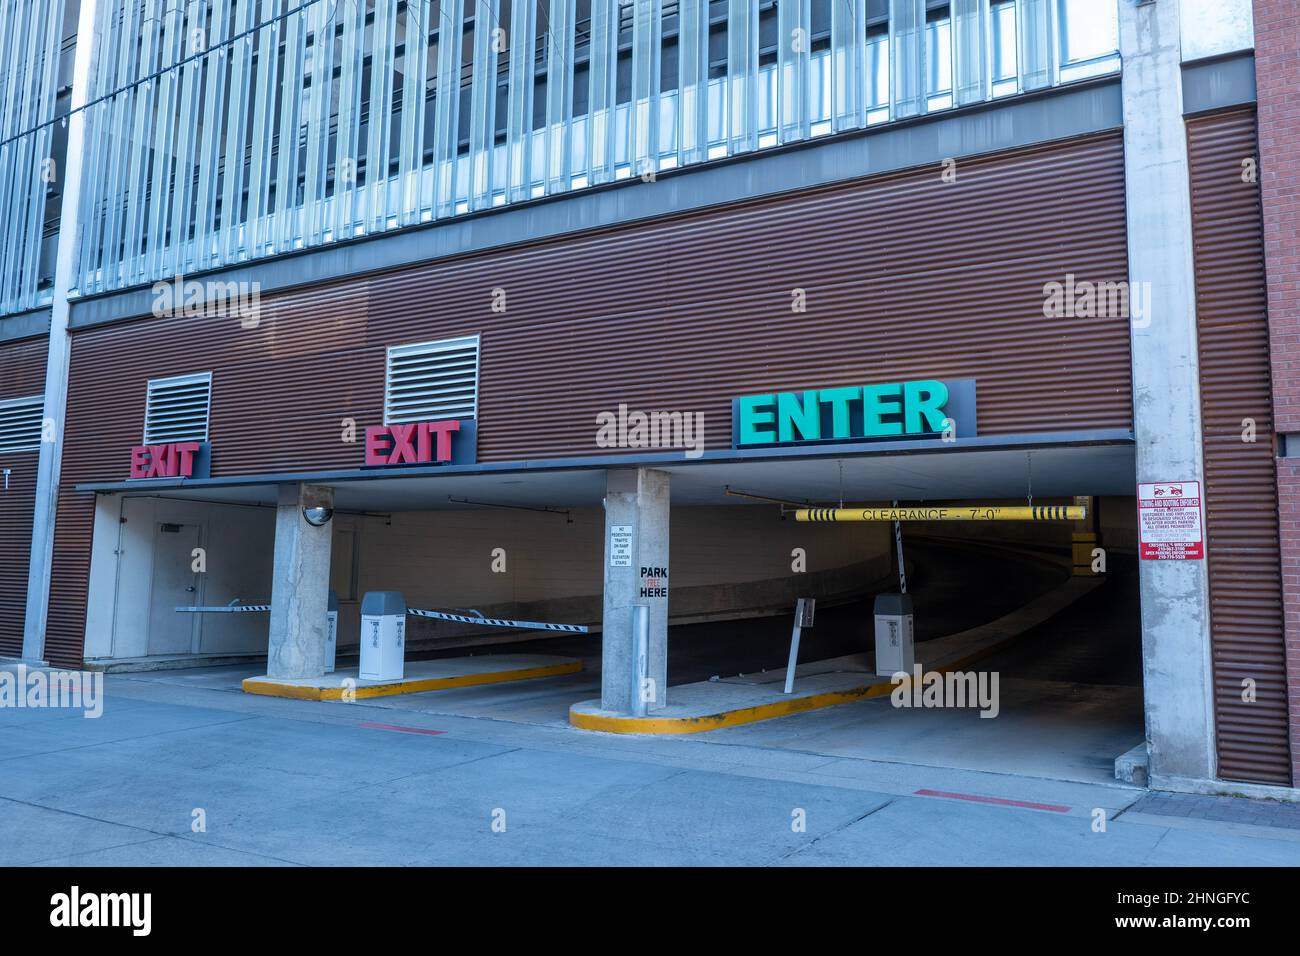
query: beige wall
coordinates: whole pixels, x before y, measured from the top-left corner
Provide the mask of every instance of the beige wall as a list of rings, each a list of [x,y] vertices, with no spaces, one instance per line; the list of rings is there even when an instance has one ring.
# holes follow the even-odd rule
[[[604,517],[599,508],[573,510],[571,524],[563,515],[500,509],[394,513],[391,517],[340,515],[334,517],[330,585],[340,596],[339,644],[344,648],[357,642],[360,598],[368,591],[400,590],[411,607],[476,608],[487,613],[577,623],[600,622]],[[889,573],[891,539],[888,525],[806,524],[781,519],[775,506],[740,504],[720,507],[672,509],[670,536],[670,612],[676,620],[737,617],[753,611],[792,606],[795,596],[849,596]],[[147,655],[154,527],[160,521],[200,523],[209,566],[196,601],[222,605],[237,596],[246,604],[270,601],[275,518],[272,510],[150,498],[103,498],[98,509],[86,647],[89,658],[122,660]],[[265,653],[267,616],[261,613],[203,615],[201,654]],[[411,618],[411,639],[459,635],[467,629]],[[792,572],[793,549],[806,551],[806,574]],[[506,571],[493,572],[493,550],[504,549]],[[177,614],[176,627],[188,626],[190,620]]]
[[[362,519],[359,590],[401,590],[416,607],[422,602],[445,606],[508,603],[599,593],[601,586],[603,514],[599,509],[573,510],[571,525],[562,516],[520,511],[472,510],[393,514],[392,519],[369,517]],[[805,548],[809,573],[863,561],[889,549],[889,538],[886,526],[804,524],[780,520],[774,507],[740,505],[714,508],[675,508],[671,520],[671,580],[674,587],[747,582],[791,575],[792,549]],[[505,549],[506,573],[492,572],[493,549]]]
[[[274,512],[270,509],[148,497],[128,498],[98,497],[85,640],[86,660],[142,658],[151,652],[149,628],[155,571],[155,536],[158,522],[199,525],[199,546],[205,550],[206,571],[196,577],[197,591],[183,602],[221,606],[238,599],[245,604],[269,602],[274,538]],[[266,653],[267,614],[259,612],[203,614],[198,618],[198,650],[201,655],[248,654]],[[188,633],[194,619],[187,614],[161,615],[179,633]]]

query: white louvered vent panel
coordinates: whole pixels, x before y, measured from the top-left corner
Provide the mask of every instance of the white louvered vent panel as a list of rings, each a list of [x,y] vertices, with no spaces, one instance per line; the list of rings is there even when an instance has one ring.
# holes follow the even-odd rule
[[[39,396],[0,401],[0,453],[39,449],[41,440],[42,424],[43,398]]]
[[[211,388],[211,372],[170,378],[151,380],[148,384],[144,437],[144,444],[157,444],[188,441],[208,441]]]
[[[476,418],[478,382],[479,337],[474,336],[458,339],[390,347],[387,354],[387,369],[385,389],[385,423],[391,423]]]

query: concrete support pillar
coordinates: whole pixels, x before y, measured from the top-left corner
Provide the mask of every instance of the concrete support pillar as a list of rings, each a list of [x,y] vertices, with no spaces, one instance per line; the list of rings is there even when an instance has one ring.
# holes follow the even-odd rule
[[[268,676],[275,679],[315,678],[324,674],[327,633],[327,615],[332,531],[332,521],[318,527],[309,523],[303,516],[303,509],[318,507],[333,510],[333,492],[331,488],[306,484],[282,487],[277,505],[268,653]]]
[[[647,711],[661,710],[666,702],[670,487],[669,474],[640,467],[608,471],[605,505],[605,542],[602,650],[602,709],[628,714],[632,707],[632,651],[633,647],[632,606],[641,603],[649,606],[648,677]]]
[[[74,58],[60,217],[60,229],[57,243],[43,400],[42,438],[38,462],[22,652],[25,661],[43,662],[53,566],[54,542],[70,363],[69,292],[76,283],[76,254],[79,232],[76,226],[81,217],[80,198],[86,119],[85,105],[89,98],[97,0],[82,0],[79,10],[78,39]]]
[[[1145,3],[1123,0],[1119,3],[1126,176],[1130,303],[1149,303],[1149,315],[1134,315],[1131,325],[1137,482],[1204,481],[1189,176],[1182,97],[1179,3],[1167,0]],[[1212,778],[1216,773],[1207,573],[1205,560],[1144,560],[1140,562],[1146,728],[1153,783],[1160,777]]]

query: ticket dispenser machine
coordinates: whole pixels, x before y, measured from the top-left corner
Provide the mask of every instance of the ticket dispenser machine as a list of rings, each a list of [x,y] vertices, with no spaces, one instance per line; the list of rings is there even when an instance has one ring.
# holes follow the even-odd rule
[[[401,680],[404,672],[404,638],[406,606],[401,592],[367,592],[363,597],[361,609],[360,662],[359,679],[388,681]]]
[[[324,667],[325,673],[332,673],[335,669],[337,645],[338,601],[336,592],[331,589],[328,593],[326,639],[326,645],[324,657]]]
[[[913,633],[913,607],[911,598],[908,594],[891,593],[877,595],[874,605],[876,674],[880,676],[890,676],[899,672],[912,673],[915,661]]]

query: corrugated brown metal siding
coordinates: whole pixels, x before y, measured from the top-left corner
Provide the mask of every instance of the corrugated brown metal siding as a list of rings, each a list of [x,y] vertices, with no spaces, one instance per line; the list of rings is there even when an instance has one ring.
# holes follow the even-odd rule
[[[82,662],[94,514],[94,496],[75,492],[67,483],[60,488],[52,563],[51,591],[45,638],[45,658],[53,664],[63,666],[77,666]]]
[[[34,510],[38,457],[38,452],[19,452],[0,455],[0,467],[13,469],[7,490],[0,491],[0,656],[20,656],[22,649],[30,552]]]
[[[962,164],[956,184],[942,184],[938,168],[671,220],[621,232],[613,242],[594,236],[562,245],[518,250],[504,261],[476,260],[440,270],[410,271],[374,288],[370,299],[374,344],[423,338],[434,314],[440,332],[452,333],[442,317],[484,314],[492,286],[507,291],[510,312],[482,317],[481,456],[494,460],[593,451],[595,415],[618,406],[703,412],[708,448],[729,446],[731,397],[773,390],[933,376],[979,379],[979,431],[992,434],[1131,425],[1128,335],[1125,321],[1042,318],[1043,284],[1071,271],[1088,278],[1123,278],[1126,272],[1122,153],[1118,137]],[[806,293],[807,312],[791,311],[794,289]]]
[[[1244,182],[1242,160],[1257,156],[1255,114],[1249,109],[1188,121],[1191,174],[1207,515],[1207,541],[1219,776],[1229,779],[1281,784],[1291,784],[1284,639],[1262,222],[1257,184]],[[1245,680],[1255,681],[1257,699],[1249,704],[1241,699]],[[1257,441],[1242,439],[1247,420],[1253,421]]]
[[[16,656],[21,653],[34,505],[38,456],[36,452],[0,453],[0,469],[9,468],[11,472],[7,489],[0,492],[0,656]],[[0,400],[39,395],[43,393],[47,344],[45,336],[18,342],[0,344]]]
[[[624,402],[634,407],[705,412],[709,448],[730,444],[730,399],[756,391],[929,376],[972,377],[979,379],[979,431],[998,434],[1131,426],[1128,334],[1124,319],[1043,318],[1043,284],[1071,273],[1093,280],[1126,278],[1122,151],[1118,135],[961,164],[957,184],[942,184],[938,168],[920,171],[363,278],[265,299],[258,329],[244,330],[235,318],[153,318],[77,334],[73,357],[71,406],[86,443],[65,450],[65,466],[90,479],[123,477],[128,447],[139,440],[147,377],[212,369],[213,475],[357,466],[361,447],[341,442],[341,418],[374,423],[382,414],[384,350],[388,345],[482,333],[479,458],[486,461],[597,454],[595,416]],[[806,290],[807,312],[791,311],[793,289]],[[505,290],[507,311],[492,312],[493,289]]]
[[[91,529],[88,503],[76,503],[67,489],[77,482],[125,478],[129,448],[140,440],[147,378],[212,370],[213,476],[358,467],[363,448],[341,441],[343,418],[364,425],[381,421],[386,346],[474,334],[482,335],[478,456],[483,462],[605,454],[596,444],[596,414],[627,402],[632,408],[704,412],[708,448],[729,447],[731,398],[760,391],[928,377],[978,378],[979,432],[985,435],[1132,427],[1128,322],[1123,318],[1043,318],[1044,284],[1073,273],[1083,281],[1123,280],[1127,267],[1121,136],[1107,135],[961,163],[956,183],[943,183],[938,167],[672,217],[268,296],[255,330],[227,317],[153,318],[81,332],[74,339],[57,559],[84,576],[78,555]],[[80,614],[85,586],[70,580],[62,603]],[[807,311],[791,309],[795,289],[805,290]],[[80,641],[75,618],[57,640]],[[507,296],[504,313],[492,309],[498,288]]]

